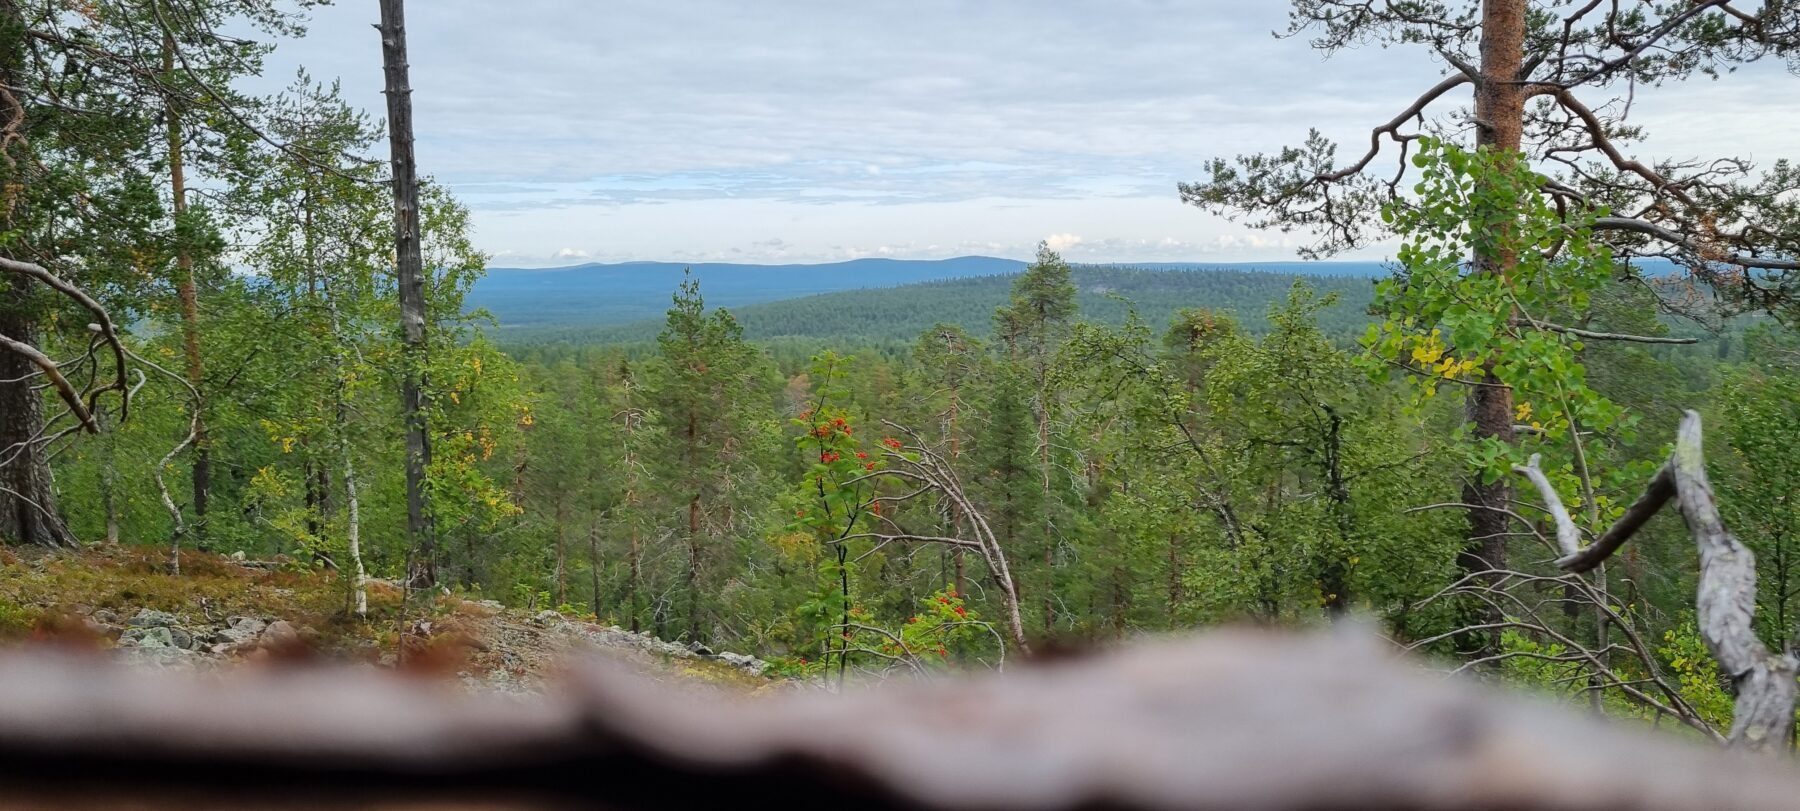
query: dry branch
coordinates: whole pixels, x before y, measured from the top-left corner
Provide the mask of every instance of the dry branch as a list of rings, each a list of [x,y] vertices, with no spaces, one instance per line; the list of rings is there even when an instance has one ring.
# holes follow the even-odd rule
[[[106,309],[82,289],[37,264],[0,257],[0,271],[24,276],[45,285],[87,310],[95,320],[90,327],[111,350],[114,358],[114,379],[105,385],[78,390],[62,375],[58,364],[35,347],[13,338],[0,335],[0,350],[11,351],[23,355],[41,370],[55,388],[69,410],[88,431],[96,433],[101,429],[93,413],[99,395],[111,391],[119,392],[121,397],[120,420],[125,419],[129,412],[129,392],[127,352]]]
[[[1512,467],[1515,472],[1525,476],[1537,487],[1546,504],[1546,510],[1551,514],[1557,530],[1556,535],[1558,547],[1566,557],[1578,554],[1580,546],[1580,532],[1572,520],[1559,495],[1540,468],[1541,455],[1533,453],[1529,459],[1527,465]]]
[[[1699,630],[1707,646],[1737,690],[1731,745],[1761,751],[1778,751],[1787,748],[1793,732],[1796,679],[1800,664],[1791,653],[1770,651],[1754,633],[1757,578],[1753,553],[1725,529],[1706,473],[1699,413],[1689,410],[1682,419],[1674,451],[1637,501],[1594,545],[1557,561],[1564,571],[1583,572],[1596,567],[1621,546],[1667,502],[1673,498],[1698,548],[1701,565],[1696,607]]]

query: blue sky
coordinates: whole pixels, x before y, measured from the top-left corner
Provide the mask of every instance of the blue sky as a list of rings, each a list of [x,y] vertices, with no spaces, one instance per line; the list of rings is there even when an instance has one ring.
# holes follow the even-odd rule
[[[500,266],[538,266],[622,260],[809,262],[872,256],[923,258],[978,254],[1024,258],[1044,239],[1077,261],[1246,261],[1291,259],[1306,236],[1254,231],[1181,205],[1174,184],[1197,178],[1204,160],[1297,142],[1311,125],[1346,144],[1365,144],[1370,124],[1387,119],[1441,74],[1417,49],[1364,49],[1324,59],[1299,39],[1275,39],[1269,32],[1285,26],[1287,3],[1270,0],[1040,0],[815,2],[811,0],[412,0],[408,19],[421,170],[451,187],[473,210],[477,243]],[[1653,135],[1639,154],[1685,156],[1732,152],[1765,160],[1786,155],[1800,116],[1800,81],[1772,64],[1733,77],[1639,92],[1631,118]],[[278,90],[301,64],[319,78],[339,78],[353,101],[380,115],[380,58],[373,3],[344,0],[315,12],[311,37],[282,46],[253,90]],[[1384,258],[1392,249],[1379,244],[1349,258]]]

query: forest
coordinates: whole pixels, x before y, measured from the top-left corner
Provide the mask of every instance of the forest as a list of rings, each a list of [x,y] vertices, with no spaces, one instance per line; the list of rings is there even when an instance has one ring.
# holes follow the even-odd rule
[[[763,657],[780,675],[831,681],[1001,666],[1032,653],[1237,622],[1312,628],[1358,619],[1432,661],[1699,738],[1787,742],[1792,727],[1792,656],[1800,609],[1800,299],[1800,172],[1791,163],[1712,155],[1690,161],[1636,161],[1627,94],[1800,54],[1800,10],[1783,3],[1535,4],[1294,2],[1293,29],[1326,52],[1369,42],[1431,50],[1445,71],[1417,77],[1424,94],[1343,152],[1316,131],[1297,146],[1205,163],[1181,200],[1262,227],[1312,233],[1309,258],[1392,239],[1393,272],[1381,280],[1073,266],[1045,245],[1022,273],[827,294],[723,310],[690,278],[654,325],[506,332],[464,299],[486,267],[463,204],[414,166],[400,2],[382,0],[389,108],[380,120],[305,71],[271,98],[234,91],[281,39],[304,36],[306,4],[271,0],[0,2],[0,218],[0,535],[14,554],[137,547],[178,575],[184,562],[232,555],[326,578],[345,617],[375,624],[463,596]],[[1746,677],[1732,651],[1755,649],[1788,692],[1786,731],[1757,728],[1738,709]],[[1729,595],[1753,639],[1722,635],[1703,588],[1718,561],[1753,562],[1753,582]],[[1708,548],[1684,455],[1705,448],[1699,473],[1731,543]],[[0,632],[29,635],[31,610],[0,591]],[[1468,108],[1426,117],[1456,91]],[[1650,516],[1679,489],[1682,509]]]

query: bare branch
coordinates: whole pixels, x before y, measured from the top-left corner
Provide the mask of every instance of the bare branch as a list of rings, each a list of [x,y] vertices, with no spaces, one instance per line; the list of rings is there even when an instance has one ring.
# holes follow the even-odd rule
[[[1559,495],[1540,467],[1541,455],[1533,453],[1525,466],[1513,465],[1514,472],[1524,475],[1537,487],[1546,504],[1546,511],[1550,513],[1556,526],[1556,538],[1558,546],[1566,556],[1576,555],[1580,548],[1580,532],[1572,520]]]

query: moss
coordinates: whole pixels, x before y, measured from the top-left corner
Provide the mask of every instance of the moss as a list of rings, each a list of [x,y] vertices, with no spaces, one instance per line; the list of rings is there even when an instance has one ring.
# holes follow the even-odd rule
[[[349,583],[329,572],[254,569],[217,555],[185,551],[180,575],[171,572],[164,550],[133,547],[100,547],[73,554],[9,555],[0,558],[0,637],[17,638],[39,627],[45,617],[87,613],[104,608],[126,618],[140,609],[167,611],[194,625],[218,624],[235,615],[278,618],[319,631],[318,647],[327,652],[353,648],[364,649],[377,640],[377,629],[397,618],[401,599],[396,589],[371,589],[369,619],[358,619],[349,612]]]

